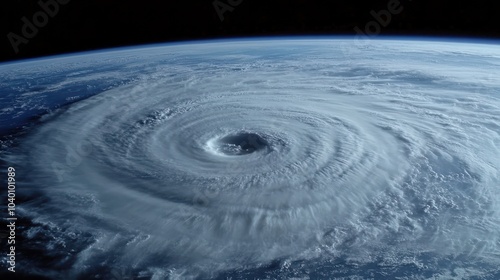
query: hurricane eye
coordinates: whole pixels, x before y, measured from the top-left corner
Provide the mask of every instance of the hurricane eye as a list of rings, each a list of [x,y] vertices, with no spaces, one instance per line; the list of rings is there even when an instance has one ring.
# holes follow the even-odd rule
[[[268,145],[267,141],[263,137],[258,134],[254,133],[241,132],[236,134],[226,136],[217,141],[219,151],[227,155],[243,155],[253,153],[260,150],[265,149]]]

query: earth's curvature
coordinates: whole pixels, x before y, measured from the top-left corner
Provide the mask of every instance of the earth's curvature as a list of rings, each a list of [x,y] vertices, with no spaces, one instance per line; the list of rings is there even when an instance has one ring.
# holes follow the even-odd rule
[[[448,279],[452,278],[499,279],[500,273],[500,50],[495,44],[402,39],[357,41],[352,39],[288,38],[199,42],[140,47],[57,57],[0,65],[2,170],[14,165],[17,176],[17,211],[22,227],[18,227],[18,266],[22,274],[57,279],[352,279]],[[2,255],[2,267],[8,258]]]

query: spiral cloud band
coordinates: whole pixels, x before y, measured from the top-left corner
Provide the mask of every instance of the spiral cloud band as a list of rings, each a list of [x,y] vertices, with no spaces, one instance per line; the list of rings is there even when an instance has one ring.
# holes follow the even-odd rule
[[[40,225],[58,228],[44,231],[67,243],[76,234],[81,240],[69,273],[86,273],[98,263],[108,267],[126,267],[135,275],[145,274],[157,277],[219,277],[230,274],[252,276],[260,267],[269,276],[304,277],[306,269],[317,277],[370,276],[375,266],[386,275],[440,277],[469,275],[491,277],[500,273],[500,190],[499,185],[500,133],[500,51],[488,45],[457,43],[399,41],[374,41],[362,48],[350,48],[350,40],[278,40],[195,44],[187,46],[167,46],[111,53],[108,64],[126,60],[135,76],[133,80],[76,103],[45,118],[8,158],[32,169],[33,192],[50,199],[34,198],[22,210]]]

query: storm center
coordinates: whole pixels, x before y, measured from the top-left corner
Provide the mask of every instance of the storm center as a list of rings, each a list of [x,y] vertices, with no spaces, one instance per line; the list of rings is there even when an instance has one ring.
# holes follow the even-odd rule
[[[263,149],[267,147],[268,145],[267,141],[261,136],[255,133],[243,132],[239,133],[226,136],[218,140],[219,151],[227,155],[243,155],[252,153]]]

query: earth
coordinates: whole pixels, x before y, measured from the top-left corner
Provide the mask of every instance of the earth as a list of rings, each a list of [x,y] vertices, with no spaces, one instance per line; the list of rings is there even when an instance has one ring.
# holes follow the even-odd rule
[[[132,47],[66,55],[0,64],[0,165],[3,185],[2,200],[7,201],[7,169],[15,168],[15,253],[15,276],[33,279],[463,279],[500,279],[500,69],[500,49],[497,42],[406,37],[380,37],[376,41],[344,37],[287,37],[185,42]],[[1,272],[11,278],[9,255],[1,254]],[[2,216],[8,217],[7,203],[2,203]],[[12,233],[4,230],[1,236],[5,242]]]

